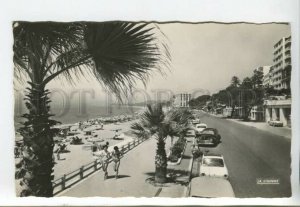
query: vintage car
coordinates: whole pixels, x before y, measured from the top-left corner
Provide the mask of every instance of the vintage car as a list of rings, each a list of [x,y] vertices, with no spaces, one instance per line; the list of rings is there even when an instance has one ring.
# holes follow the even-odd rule
[[[268,122],[270,126],[279,127],[283,127],[283,122],[276,120],[272,120]]]
[[[204,123],[198,123],[200,124],[196,124],[194,128],[195,128],[195,130],[196,134],[200,134],[203,130],[207,128],[207,125]]]
[[[214,146],[218,145],[221,141],[221,137],[217,129],[211,128],[206,128],[199,134],[197,134],[195,139],[198,146]]]
[[[193,197],[208,198],[229,197],[235,197],[235,194],[232,187],[231,183],[227,180],[223,178],[202,176],[200,177],[196,177],[191,180],[189,187],[188,196]]]
[[[203,155],[201,163],[199,173],[200,171],[200,176],[206,176],[219,177],[228,179],[228,172],[223,156],[218,154],[206,154],[208,155]]]

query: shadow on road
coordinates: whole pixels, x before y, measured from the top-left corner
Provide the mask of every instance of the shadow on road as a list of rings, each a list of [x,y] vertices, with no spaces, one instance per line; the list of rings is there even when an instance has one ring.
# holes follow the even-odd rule
[[[118,178],[116,179],[120,179],[130,177],[132,176],[126,175],[118,175]],[[115,175],[111,175],[106,178],[109,179],[115,178]]]

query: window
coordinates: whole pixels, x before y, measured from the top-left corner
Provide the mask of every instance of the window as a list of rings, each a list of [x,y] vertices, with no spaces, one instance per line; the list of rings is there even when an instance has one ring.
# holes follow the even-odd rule
[[[219,167],[224,167],[224,164],[223,159],[219,158],[211,158],[207,157],[203,159],[203,166]]]

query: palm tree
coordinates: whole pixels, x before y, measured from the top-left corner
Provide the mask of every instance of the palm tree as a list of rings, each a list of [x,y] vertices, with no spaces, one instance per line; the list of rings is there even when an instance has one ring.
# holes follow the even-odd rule
[[[14,22],[13,26],[14,42],[13,50],[14,50],[15,79],[23,84],[27,83],[25,103],[28,110],[23,116],[26,120],[20,130],[24,143],[23,159],[17,164],[16,179],[21,179],[22,190],[20,196],[34,196],[53,197],[53,191],[52,182],[54,161],[52,157],[54,143],[52,126],[58,123],[51,119],[49,93],[46,85],[54,79],[62,79],[72,83],[76,82],[77,77],[90,75],[96,78],[101,84],[109,89],[121,100],[122,95],[128,93],[134,85],[136,80],[146,81],[151,70],[156,69],[160,71],[162,67],[168,66],[170,58],[167,47],[164,42],[159,40],[156,35],[159,29],[150,25],[125,22],[90,23],[84,22],[69,23],[39,22],[32,23],[28,22]]]
[[[175,109],[166,114],[163,112],[161,103],[154,105],[147,105],[147,110],[141,115],[140,122],[134,123],[131,128],[136,136],[141,137],[147,137],[154,136],[157,140],[157,147],[155,159],[155,181],[159,183],[166,183],[167,165],[167,159],[165,147],[165,141],[168,136],[170,136],[172,140],[174,136],[183,136],[187,129],[187,124],[192,115],[188,110],[181,110]]]
[[[237,76],[233,76],[231,80],[231,82],[230,86],[234,87],[238,87],[240,84],[240,80]]]

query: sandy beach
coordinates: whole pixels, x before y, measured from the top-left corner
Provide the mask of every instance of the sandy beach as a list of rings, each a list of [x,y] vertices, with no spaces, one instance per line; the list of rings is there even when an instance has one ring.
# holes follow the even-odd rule
[[[131,124],[136,121],[132,120],[134,121],[129,121],[117,124],[115,123],[105,124],[103,130],[92,130],[92,136],[85,135],[85,131],[81,129],[80,133],[75,135],[80,138],[82,138],[83,144],[77,145],[67,144],[67,150],[71,152],[69,152],[60,154],[60,160],[57,160],[57,157],[55,153],[55,161],[56,163],[54,167],[54,180],[60,177],[64,174],[66,174],[78,169],[82,166],[94,161],[95,158],[93,157],[91,148],[93,141],[98,140],[101,141],[96,143],[102,145],[109,141],[109,151],[112,151],[114,146],[120,146],[124,145],[132,140],[133,138],[126,135],[123,136],[123,133],[129,131]],[[113,139],[116,129],[120,129],[120,134],[122,134],[123,140],[117,140]],[[97,135],[97,138],[85,139],[89,137],[93,137]],[[68,138],[73,136],[67,136]]]

